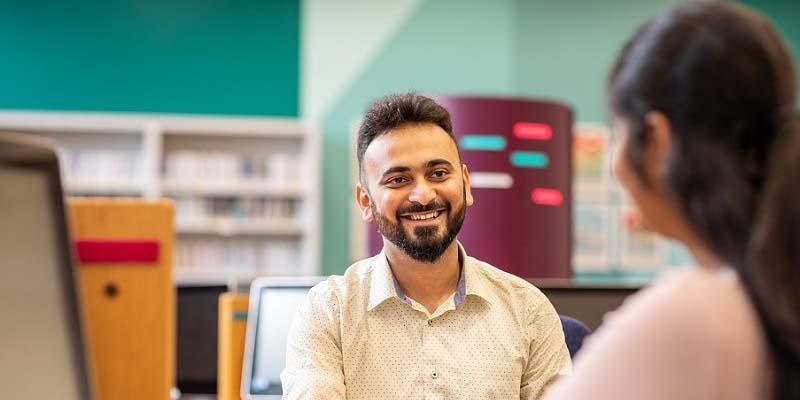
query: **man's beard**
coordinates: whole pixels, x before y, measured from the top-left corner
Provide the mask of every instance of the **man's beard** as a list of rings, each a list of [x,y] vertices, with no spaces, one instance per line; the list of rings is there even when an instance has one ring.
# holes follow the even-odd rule
[[[373,201],[370,205],[379,231],[383,236],[409,256],[418,261],[429,263],[436,262],[456,237],[462,226],[465,218],[466,200],[465,195],[461,207],[454,211],[449,203],[436,201],[425,206],[417,204],[397,210],[396,215],[397,224],[393,223],[377,211]],[[416,240],[409,238],[401,224],[401,214],[411,212],[423,212],[435,210],[444,208],[448,216],[445,227],[445,232],[438,238],[439,226],[425,226],[413,228]]]

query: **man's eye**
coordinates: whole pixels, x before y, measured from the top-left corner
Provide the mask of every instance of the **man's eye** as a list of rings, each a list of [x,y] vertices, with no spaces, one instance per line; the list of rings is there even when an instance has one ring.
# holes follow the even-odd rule
[[[434,174],[430,175],[435,178],[443,178],[447,176],[448,174],[448,172],[444,170],[439,170],[432,173]]]
[[[395,177],[386,182],[391,185],[398,185],[403,183],[407,181],[406,180],[404,177]]]

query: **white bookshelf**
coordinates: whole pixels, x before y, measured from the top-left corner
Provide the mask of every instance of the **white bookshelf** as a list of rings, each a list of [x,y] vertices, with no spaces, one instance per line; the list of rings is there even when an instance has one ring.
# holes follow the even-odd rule
[[[107,179],[86,179],[65,177],[65,185],[68,189],[70,193],[75,193],[104,195],[134,197],[143,197],[145,193],[145,188],[143,184],[133,182]]]
[[[248,197],[301,198],[305,195],[305,190],[304,185],[298,183],[278,185],[272,184],[271,182],[260,180],[245,180],[237,182],[214,182],[202,183],[180,182],[165,180],[161,182],[161,192],[165,195],[175,196],[182,195],[217,196],[230,195],[234,195],[238,197]]]
[[[311,125],[298,119],[158,114],[13,111],[0,111],[0,129],[34,134],[52,139],[59,149],[66,194],[73,196],[115,196],[152,198],[167,197],[175,199],[176,208],[176,252],[175,281],[180,284],[245,283],[260,275],[319,275],[320,197],[319,173],[320,159],[318,131]]]
[[[250,222],[240,222],[230,218],[200,218],[181,221],[176,224],[176,232],[180,234],[213,235],[224,236],[229,237],[233,236],[254,235],[293,236],[303,235],[304,231],[304,227],[300,224],[288,219],[262,222],[258,221]]]

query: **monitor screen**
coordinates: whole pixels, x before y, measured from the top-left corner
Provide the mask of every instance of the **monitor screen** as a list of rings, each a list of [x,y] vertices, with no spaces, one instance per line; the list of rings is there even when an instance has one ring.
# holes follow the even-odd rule
[[[54,398],[70,400],[86,399],[85,381],[80,334],[77,316],[72,262],[64,251],[69,241],[64,230],[63,212],[55,165],[51,170],[4,164],[0,158],[0,236],[0,316],[3,326],[0,330],[0,397],[6,399],[41,399]]]
[[[282,393],[280,374],[284,368],[288,334],[292,320],[302,302],[307,296],[310,286],[288,286],[282,287],[275,286],[262,288],[259,296],[258,317],[255,335],[250,394],[278,395]]]
[[[193,394],[217,394],[218,338],[218,300],[220,295],[228,291],[228,287],[224,285],[214,285],[212,286],[184,286],[178,287],[177,294],[177,385],[182,393]]]

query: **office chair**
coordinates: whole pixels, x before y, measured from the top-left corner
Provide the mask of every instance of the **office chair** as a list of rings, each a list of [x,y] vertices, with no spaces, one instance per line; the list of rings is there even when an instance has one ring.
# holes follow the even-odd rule
[[[584,340],[591,332],[591,331],[585,324],[578,320],[564,315],[559,315],[561,322],[565,337],[566,342],[570,355],[573,359],[580,349]]]

